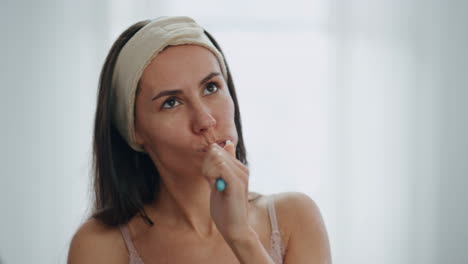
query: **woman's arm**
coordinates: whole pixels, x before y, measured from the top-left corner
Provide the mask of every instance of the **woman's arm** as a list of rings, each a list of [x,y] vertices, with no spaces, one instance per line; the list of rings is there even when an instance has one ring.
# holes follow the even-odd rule
[[[290,264],[306,263],[315,264],[328,264],[332,263],[331,257],[330,246],[326,228],[319,209],[315,202],[311,198],[305,194],[297,192],[293,192],[282,195],[278,202],[277,208],[281,211],[282,219],[287,219],[288,225],[291,229],[289,237],[284,264]]]

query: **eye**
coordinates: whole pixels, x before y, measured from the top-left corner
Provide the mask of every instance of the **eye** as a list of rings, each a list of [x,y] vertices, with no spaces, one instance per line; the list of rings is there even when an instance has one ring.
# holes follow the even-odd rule
[[[173,97],[172,97],[168,99],[163,103],[162,108],[167,109],[169,109],[174,107],[178,105],[179,104],[180,104],[177,100],[177,98]]]
[[[204,95],[208,95],[211,94],[216,93],[219,88],[218,89],[218,84],[215,82],[211,82],[207,84],[205,88],[205,91],[208,91],[208,93],[204,92]]]

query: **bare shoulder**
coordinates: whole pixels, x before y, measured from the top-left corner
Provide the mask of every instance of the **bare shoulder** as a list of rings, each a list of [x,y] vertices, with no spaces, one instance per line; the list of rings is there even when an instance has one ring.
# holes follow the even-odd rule
[[[286,192],[274,194],[275,206],[277,212],[279,225],[286,231],[287,240],[286,243],[287,247],[285,259],[285,263],[301,263],[305,262],[312,263],[331,263],[330,249],[327,231],[319,208],[315,201],[306,194],[299,192]]]
[[[320,217],[320,212],[315,202],[306,194],[299,192],[284,192],[280,193],[271,194],[264,199],[274,199],[275,207],[276,212],[278,220],[279,228],[284,235],[286,244],[288,243],[291,236],[295,229],[300,225],[298,221],[300,219],[302,219],[306,216],[303,214],[308,214],[307,218],[315,218],[315,219]]]
[[[71,241],[68,256],[68,264],[81,263],[128,263],[128,255],[125,244],[118,228],[116,227],[111,227],[107,226],[95,219],[90,219],[81,225],[74,235]]]
[[[321,217],[321,214],[318,206],[313,199],[306,194],[299,192],[284,192],[282,193],[273,194],[275,202],[275,206],[279,214],[283,215],[287,215],[287,218],[291,219],[295,216],[300,216],[306,214],[314,218]],[[296,222],[297,218],[294,222]]]

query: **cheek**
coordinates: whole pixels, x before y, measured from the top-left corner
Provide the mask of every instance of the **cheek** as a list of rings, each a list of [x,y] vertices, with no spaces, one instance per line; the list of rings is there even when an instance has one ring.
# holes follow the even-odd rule
[[[222,95],[222,99],[217,101],[216,108],[216,113],[219,113],[219,118],[223,120],[230,120],[234,123],[234,114],[235,110],[234,103],[230,95],[228,90],[227,91],[226,89]]]
[[[225,101],[224,99],[223,102],[219,104],[219,106],[216,111],[217,115],[216,118],[219,122],[219,126],[220,124],[223,130],[224,129],[231,135],[237,137],[237,132],[235,124],[235,108],[234,103],[229,94],[228,97]]]
[[[187,121],[184,117],[173,116],[169,119],[159,118],[157,123],[150,127],[148,133],[153,147],[155,151],[160,152],[165,152],[169,149],[174,149],[183,148],[184,144],[183,139],[187,138],[187,129],[185,129],[186,123]]]

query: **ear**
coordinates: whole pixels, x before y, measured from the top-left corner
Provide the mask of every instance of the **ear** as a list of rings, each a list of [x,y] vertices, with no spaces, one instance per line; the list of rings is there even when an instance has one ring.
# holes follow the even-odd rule
[[[148,151],[146,149],[144,143],[146,142],[142,139],[144,138],[136,131],[135,132],[135,139],[137,144],[142,148],[144,153],[148,153]]]
[[[135,128],[135,133],[134,131],[136,143],[142,146],[143,146],[144,141],[143,138],[138,131],[136,127]]]

